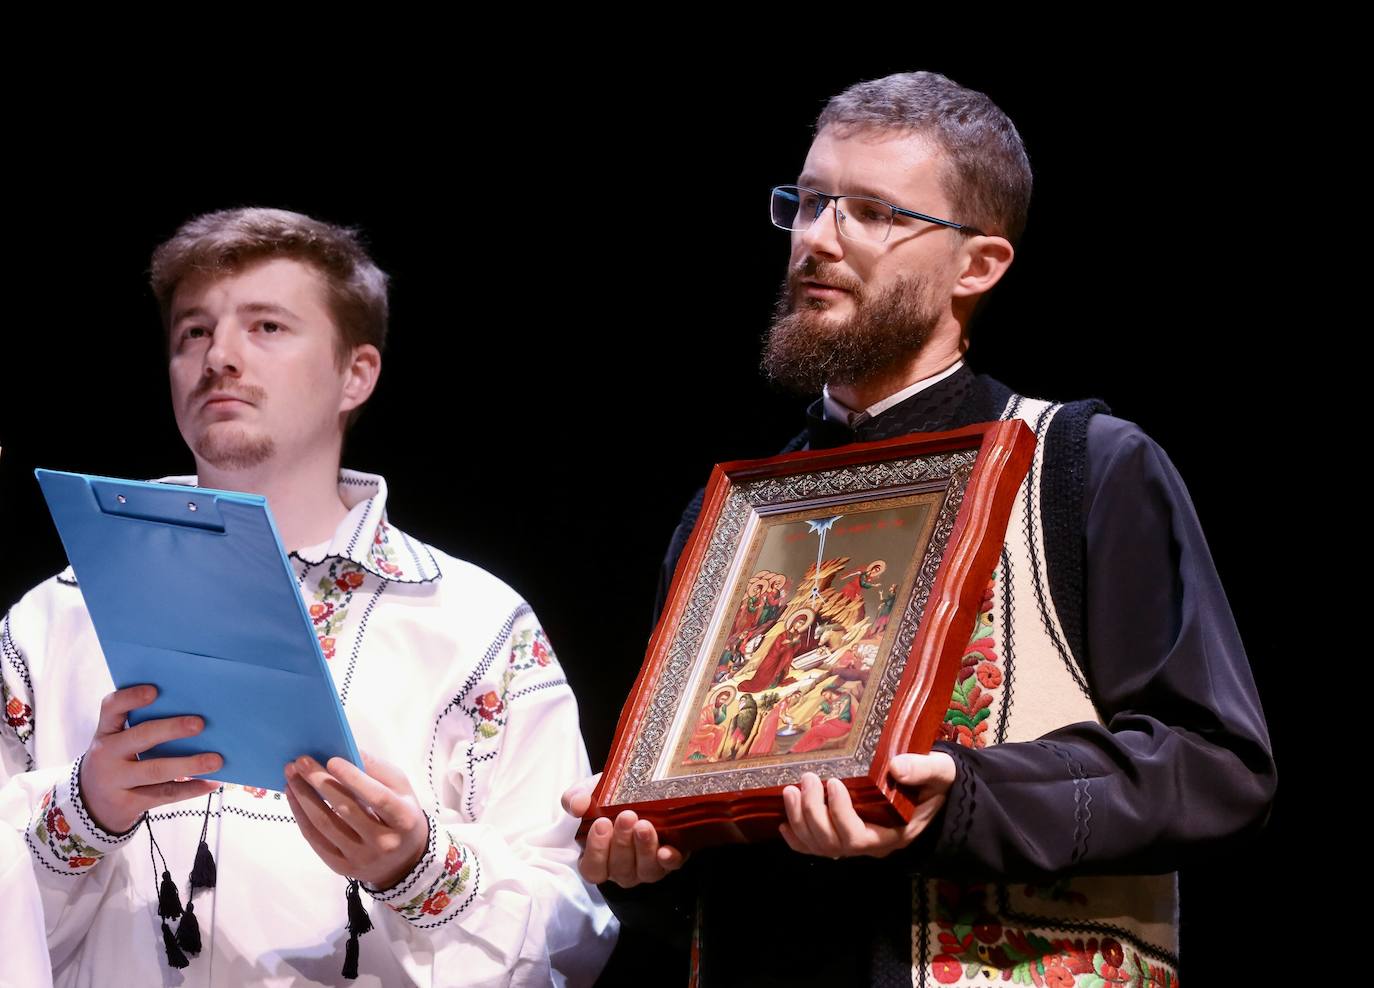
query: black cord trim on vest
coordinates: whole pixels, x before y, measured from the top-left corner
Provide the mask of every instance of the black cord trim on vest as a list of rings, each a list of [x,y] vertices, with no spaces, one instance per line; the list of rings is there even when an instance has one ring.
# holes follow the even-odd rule
[[[389,585],[387,581],[383,580],[378,585],[364,609],[354,641],[347,669],[340,688],[340,707],[346,706],[350,687],[358,659],[362,642],[365,636],[369,618],[378,600]]]
[[[915,964],[918,976],[917,988],[928,988],[927,971],[930,953],[929,932],[930,916],[928,878],[917,875],[912,882],[913,906],[911,912],[916,917],[915,932],[917,938]]]
[[[1087,437],[1093,415],[1109,413],[1109,408],[1101,400],[1089,399],[1063,405],[1046,431],[1042,486],[1041,517],[1045,531],[1057,536],[1045,540],[1047,579],[1050,595],[1071,655],[1086,677],[1085,612],[1086,543],[1081,534],[1086,531]]]
[[[1035,493],[1038,489],[1037,465],[1035,457],[1026,478],[1027,490],[1023,526],[1031,566],[1032,584],[1043,628],[1060,657],[1071,677],[1085,697],[1092,701],[1092,695],[1074,658],[1069,652],[1055,625],[1041,573],[1042,565],[1036,535],[1039,531],[1034,512]],[[1051,415],[1062,406],[1050,404],[1040,413],[1034,427],[1038,445],[1042,443]]]
[[[1014,662],[1013,623],[1014,610],[1011,571],[1011,558],[1004,542],[1001,554],[1002,592],[1002,626],[998,637],[998,629],[994,628],[994,640],[1001,642],[1003,666],[1003,691],[1000,701],[994,743],[999,744],[1006,742],[1009,714],[1013,701]]]
[[[437,735],[444,719],[455,709],[462,709],[462,702],[489,669],[510,639],[514,624],[523,616],[533,612],[528,603],[522,601],[505,620],[496,636],[485,652],[482,659],[457,692],[435,718],[427,759],[430,784],[434,797],[434,811],[436,819],[440,813],[439,795],[441,787],[435,778],[435,750],[437,746]],[[469,748],[469,772],[471,767],[471,742]]]
[[[1177,955],[1141,939],[1130,931],[1122,927],[1100,922],[1063,920],[1048,916],[1023,913],[1012,909],[1006,885],[999,883],[996,887],[998,910],[1004,921],[1010,919],[1027,926],[1077,933],[1112,934],[1136,947],[1141,953],[1163,962],[1178,970],[1180,960]]]

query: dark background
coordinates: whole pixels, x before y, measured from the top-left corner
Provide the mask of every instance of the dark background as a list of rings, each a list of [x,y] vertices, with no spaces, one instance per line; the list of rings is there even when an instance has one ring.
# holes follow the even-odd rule
[[[344,464],[387,476],[395,524],[506,579],[529,599],[552,636],[580,702],[590,759],[599,766],[642,655],[662,551],[682,508],[716,461],[772,454],[799,430],[803,400],[769,389],[754,368],[788,249],[764,211],[768,187],[795,179],[824,99],[855,80],[910,68],[911,62],[786,59],[769,65],[705,47],[687,60],[523,69],[519,79],[466,76],[367,86],[343,101],[300,89],[223,91],[180,111],[130,105],[93,87],[81,110],[20,115],[22,180],[10,205],[12,326],[4,334],[0,499],[12,527],[0,607],[65,564],[31,471],[34,466],[143,478],[194,470],[170,417],[157,313],[145,277],[149,251],[194,213],[246,203],[281,206],[363,229],[393,283],[393,335],[378,393],[349,441]],[[1274,547],[1290,382],[1305,373],[1292,316],[1303,304],[1272,215],[1256,205],[1292,189],[1302,153],[1273,124],[1295,110],[1287,91],[1260,63],[1216,65],[1181,54],[1164,72],[1155,60],[1044,61],[1015,71],[972,58],[923,62],[993,96],[1021,129],[1037,176],[1030,225],[1013,267],[974,323],[971,363],[1026,394],[1057,399],[1098,396],[1160,441],[1188,482],[1248,648],[1285,780],[1267,834],[1183,872],[1184,955],[1191,982],[1228,971],[1280,896],[1276,869],[1297,803],[1298,705],[1283,667],[1290,658]]]

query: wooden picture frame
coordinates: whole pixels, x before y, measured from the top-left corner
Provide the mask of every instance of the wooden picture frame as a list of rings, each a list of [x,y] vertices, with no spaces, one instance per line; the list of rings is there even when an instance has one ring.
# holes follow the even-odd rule
[[[655,825],[662,842],[687,850],[708,844],[771,839],[786,818],[780,792],[807,771],[843,780],[861,818],[899,826],[915,808],[908,795],[887,778],[888,761],[902,751],[929,751],[948,705],[961,655],[973,629],[979,600],[999,555],[1013,503],[1034,452],[1034,434],[1016,419],[839,448],[721,464],[714,468],[696,526],[677,564],[666,605],[621,716],[605,769],[582,824],[629,809]]]

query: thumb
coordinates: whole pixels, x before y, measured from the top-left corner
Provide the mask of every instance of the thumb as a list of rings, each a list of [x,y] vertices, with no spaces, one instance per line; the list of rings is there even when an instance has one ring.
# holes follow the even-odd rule
[[[601,772],[582,780],[564,792],[561,798],[562,806],[565,812],[572,816],[580,818],[584,816],[590,807],[592,793],[601,777]]]
[[[953,782],[956,774],[956,766],[954,760],[946,753],[937,751],[930,754],[905,753],[894,756],[889,763],[888,771],[893,780],[906,786],[918,786],[933,782],[939,782],[947,786]]]

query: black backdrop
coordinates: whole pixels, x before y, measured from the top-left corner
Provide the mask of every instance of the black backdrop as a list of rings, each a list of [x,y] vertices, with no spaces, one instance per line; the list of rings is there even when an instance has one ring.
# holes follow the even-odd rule
[[[0,606],[63,566],[63,555],[30,472],[35,465],[141,478],[193,470],[170,416],[156,312],[144,278],[149,250],[193,213],[240,204],[274,204],[363,229],[393,281],[393,337],[377,397],[351,437],[344,464],[387,476],[394,523],[505,578],[530,600],[549,631],[579,698],[591,761],[600,764],[643,651],[662,549],[682,507],[716,460],[771,454],[798,430],[802,400],[769,389],[756,375],[757,349],[785,263],[786,239],[763,212],[768,186],[794,178],[809,142],[809,124],[827,96],[852,81],[909,67],[893,59],[843,65],[819,59],[740,68],[735,53],[701,50],[689,62],[523,70],[521,76],[396,85],[328,101],[307,91],[229,94],[177,109],[134,106],[93,90],[89,114],[26,117],[22,180],[10,206],[12,319],[5,336],[0,501],[10,522],[8,564],[0,575]],[[1185,59],[1165,75],[1154,62],[1042,63],[1033,73],[988,67],[970,58],[925,63],[989,94],[1018,122],[1037,174],[1031,221],[1012,270],[974,323],[972,363],[1025,393],[1055,398],[1099,396],[1162,442],[1188,482],[1249,650],[1283,766],[1299,728],[1280,665],[1287,657],[1263,533],[1272,534],[1274,459],[1285,421],[1266,398],[1305,369],[1287,361],[1297,289],[1272,245],[1274,220],[1256,204],[1288,184],[1298,152],[1272,138],[1279,84],[1256,66],[1203,69]],[[1238,946],[1269,914],[1290,793],[1261,839],[1184,872],[1183,922],[1190,981],[1233,967]]]

